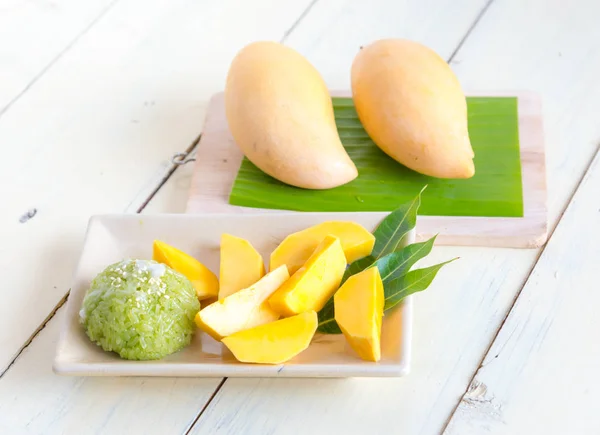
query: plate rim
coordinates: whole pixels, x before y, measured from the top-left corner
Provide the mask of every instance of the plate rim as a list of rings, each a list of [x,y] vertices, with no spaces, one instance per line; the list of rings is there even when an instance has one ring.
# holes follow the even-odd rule
[[[265,220],[283,217],[289,215],[298,218],[299,214],[292,212],[285,212],[274,215],[255,213],[242,214],[230,213],[216,214],[212,213],[190,214],[164,213],[145,214],[131,213],[113,213],[97,214],[90,216],[79,252],[78,260],[72,274],[69,293],[65,306],[65,314],[62,321],[52,363],[52,369],[55,374],[63,376],[116,377],[128,376],[161,377],[192,377],[205,378],[228,377],[279,377],[314,378],[390,377],[402,377],[410,372],[412,356],[413,312],[413,299],[412,295],[406,297],[397,308],[402,310],[401,329],[397,338],[402,338],[401,347],[401,357],[399,362],[378,363],[374,371],[374,363],[359,360],[341,365],[314,363],[290,364],[253,364],[191,363],[173,362],[158,360],[145,362],[120,359],[113,362],[90,362],[65,360],[62,356],[62,348],[68,344],[68,336],[72,326],[73,316],[77,316],[79,311],[74,293],[84,292],[85,288],[78,288],[77,284],[81,271],[86,251],[89,247],[95,226],[107,221],[124,220],[176,220],[229,219],[238,220],[251,218]],[[356,216],[357,212],[308,212],[301,215],[312,215],[316,217],[335,216],[336,220],[346,220],[342,217],[346,214],[349,219]],[[359,212],[357,213],[377,217],[387,213],[375,212]],[[409,231],[408,243],[414,243],[416,230]],[[195,333],[204,333],[196,329]]]

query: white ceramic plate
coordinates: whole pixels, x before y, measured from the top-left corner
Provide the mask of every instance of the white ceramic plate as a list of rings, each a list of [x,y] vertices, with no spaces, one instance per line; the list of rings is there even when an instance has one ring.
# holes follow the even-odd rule
[[[194,256],[217,274],[219,269],[219,246],[221,234],[225,232],[248,239],[262,255],[267,266],[270,253],[284,237],[293,232],[327,220],[349,220],[357,222],[372,231],[382,219],[382,213],[283,213],[275,215],[107,215],[91,217],[85,241],[67,304],[67,313],[56,352],[53,368],[56,374],[86,376],[180,376],[203,377],[334,377],[401,376],[408,373],[410,360],[412,313],[410,296],[386,314],[382,326],[382,357],[378,363],[363,361],[349,348],[343,335],[316,334],[308,349],[284,364],[278,365],[247,364],[238,362],[224,345],[198,330],[191,344],[186,348],[161,360],[140,362],[121,359],[115,354],[104,351],[88,339],[79,323],[79,313],[85,293],[92,279],[108,265],[126,258],[152,258],[152,242],[158,238]],[[414,242],[414,232],[409,235],[409,243]]]

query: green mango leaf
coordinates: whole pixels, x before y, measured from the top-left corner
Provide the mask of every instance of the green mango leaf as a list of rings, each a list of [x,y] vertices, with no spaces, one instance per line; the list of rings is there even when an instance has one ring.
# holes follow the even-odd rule
[[[423,258],[430,253],[433,247],[436,236],[424,242],[408,245],[400,250],[387,255],[374,262],[368,257],[356,261],[348,268],[342,282],[346,281],[347,277],[373,266],[378,267],[383,283],[385,289],[387,283],[403,275],[419,260]],[[331,334],[342,333],[334,319],[334,300],[332,296],[318,313],[319,323],[318,331]],[[364,267],[355,266],[352,271],[353,265],[357,265],[361,260],[370,261],[371,264]]]
[[[417,213],[421,203],[421,195],[427,186],[424,186],[416,197],[411,201],[402,205],[383,219],[373,233],[375,237],[375,243],[371,255],[355,261],[347,268],[342,279],[342,284],[351,276],[373,266],[378,267],[384,288],[385,298],[385,304],[384,311],[394,307],[405,297],[413,293],[424,290],[429,286],[442,266],[449,263],[455,259],[426,268],[410,271],[417,261],[428,255],[432,249],[437,235],[424,242],[406,245],[406,234],[416,227]],[[334,300],[333,295],[318,313],[318,332],[330,334],[338,334],[342,332],[335,320]]]
[[[369,255],[353,262],[349,266],[346,270],[343,276],[341,283],[342,284],[351,276],[364,270],[371,266],[376,261],[373,256]]]
[[[408,272],[415,263],[429,254],[432,249],[437,236],[435,236],[424,242],[411,244],[376,261],[374,265],[378,267],[384,285],[390,281],[403,275]]]
[[[384,312],[392,308],[402,301],[407,296],[417,292],[425,290],[431,284],[437,273],[443,266],[456,260],[457,258],[425,268],[413,270],[397,278],[390,281],[384,287],[385,299],[384,308]]]
[[[357,260],[350,264],[346,270],[342,280],[342,284],[351,276],[369,267],[379,259],[399,249],[399,247],[404,246],[404,238],[408,232],[416,227],[417,214],[421,201],[421,195],[427,186],[425,185],[413,200],[402,205],[383,219],[373,233],[375,239],[375,243],[371,255]]]
[[[341,334],[342,332],[334,318],[334,300],[332,296],[318,313],[318,326],[317,331],[322,333],[329,334]]]
[[[407,233],[416,227],[417,213],[421,203],[421,195],[427,186],[424,186],[419,193],[413,200],[403,204],[383,219],[374,232],[375,242],[371,255],[376,260],[397,250],[399,246],[403,246],[402,242]]]

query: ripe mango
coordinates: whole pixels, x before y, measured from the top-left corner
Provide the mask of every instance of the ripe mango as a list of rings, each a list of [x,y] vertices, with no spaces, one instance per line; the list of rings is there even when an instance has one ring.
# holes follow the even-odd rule
[[[225,89],[225,103],[226,119],[235,142],[248,159],[267,174],[285,183],[298,187],[310,189],[327,189],[345,184],[357,177],[358,171],[345,150],[338,135],[331,98],[325,83],[316,69],[298,52],[277,42],[259,41],[247,45],[234,57],[228,72]]]
[[[238,332],[222,339],[222,341],[240,362],[250,363],[279,364],[287,361],[297,355],[308,347],[316,331],[318,324],[318,318],[315,311],[308,311],[298,315]]]
[[[370,361],[379,361],[381,357],[380,341],[382,320],[384,304],[384,293],[382,281],[377,267],[372,267],[349,277],[334,295],[334,307],[335,319],[351,347],[362,359]]]
[[[358,116],[366,131],[380,149],[398,162],[419,173],[440,178],[471,178],[475,172],[473,160],[474,155],[468,132],[466,99],[457,78],[445,60],[429,48],[416,42],[400,39],[382,39],[362,48],[353,61],[351,72],[352,94]]]
[[[197,260],[189,255],[159,240],[155,240],[153,244],[153,260],[165,264],[183,275],[190,280],[196,291],[198,299],[201,300],[217,296],[219,289],[219,282],[217,276],[205,266]]]
[[[196,314],[195,321],[198,327],[217,340],[240,331],[277,320],[280,315],[272,309],[267,301],[268,297],[282,285],[289,277],[286,266],[282,266],[267,274],[252,286],[241,290],[213,303],[202,309]]]
[[[320,243],[304,265],[299,269],[268,299],[272,308],[284,316],[291,316],[310,310],[319,311],[338,288],[340,284],[347,265],[345,256],[339,239],[329,235]]]
[[[223,234],[221,238],[220,255],[220,285],[218,298],[222,299],[244,288],[248,287],[256,282],[265,275],[265,270],[263,260],[261,256],[247,240],[228,234]]]
[[[329,234],[339,238],[348,264],[358,259],[371,254],[375,241],[375,237],[363,227],[355,222],[339,221],[327,221],[288,235],[277,248],[271,253],[270,262],[270,270],[276,268],[283,264],[287,266],[290,274],[294,274],[308,259],[320,242]]]

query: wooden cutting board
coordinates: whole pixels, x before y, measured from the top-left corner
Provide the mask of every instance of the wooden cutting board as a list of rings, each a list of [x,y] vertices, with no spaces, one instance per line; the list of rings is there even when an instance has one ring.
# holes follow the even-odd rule
[[[419,216],[417,224],[417,240],[424,240],[438,233],[437,245],[488,246],[522,248],[530,248],[542,246],[547,240],[547,223],[545,153],[540,99],[537,95],[527,92],[479,92],[467,94],[471,96],[518,96],[519,135],[523,191],[524,217],[515,218],[447,216]],[[230,134],[225,117],[223,93],[217,93],[210,101],[201,138],[197,147],[195,165],[186,212],[191,214],[208,213],[253,213],[288,214],[297,212],[282,210],[271,210],[233,206],[228,203],[229,195],[243,156]],[[332,96],[349,96],[348,92],[332,92]],[[386,212],[369,212],[385,216]]]

